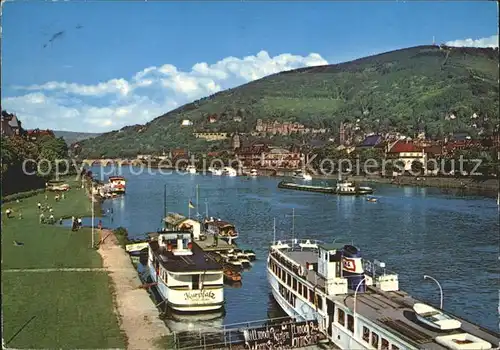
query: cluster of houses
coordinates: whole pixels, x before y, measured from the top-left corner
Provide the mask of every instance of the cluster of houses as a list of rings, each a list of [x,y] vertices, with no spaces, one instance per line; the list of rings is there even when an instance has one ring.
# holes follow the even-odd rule
[[[2,111],[1,116],[1,136],[12,137],[17,136],[24,137],[28,140],[33,142],[43,136],[56,137],[52,130],[44,130],[36,129],[26,130],[22,128],[22,123],[16,115],[9,113],[5,111]]]
[[[273,146],[270,139],[259,139],[251,141],[247,139],[242,135],[236,133],[231,136],[231,151],[208,152],[207,157],[220,157],[224,154],[229,155],[239,160],[245,168],[268,169],[297,169],[301,167],[309,156],[319,149],[326,147],[332,147],[348,156],[353,152],[373,149],[387,159],[403,161],[406,170],[410,170],[414,161],[418,161],[425,165],[429,159],[437,159],[444,156],[452,157],[455,151],[473,148],[486,149],[495,149],[500,152],[500,144],[498,136],[480,140],[472,139],[468,134],[462,133],[456,134],[448,140],[432,141],[422,138],[411,138],[392,135],[368,135],[358,145],[341,144],[327,140],[313,140],[309,144],[295,145],[289,147]],[[149,155],[137,155],[138,159],[148,159],[153,158],[177,160],[182,159],[189,159],[190,155],[189,150],[180,148],[172,150],[158,157],[153,157]]]

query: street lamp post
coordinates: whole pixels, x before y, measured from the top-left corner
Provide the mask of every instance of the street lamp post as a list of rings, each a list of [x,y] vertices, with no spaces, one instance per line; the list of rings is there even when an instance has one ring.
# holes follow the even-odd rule
[[[442,288],[440,284],[436,279],[431,276],[427,275],[424,275],[423,278],[426,279],[430,279],[434,281],[438,286],[440,291],[440,308],[442,311],[443,307],[443,292]]]
[[[366,280],[368,276],[366,276],[357,284],[354,295],[353,308],[353,315],[355,318],[356,314],[356,299],[358,290],[362,283]]]

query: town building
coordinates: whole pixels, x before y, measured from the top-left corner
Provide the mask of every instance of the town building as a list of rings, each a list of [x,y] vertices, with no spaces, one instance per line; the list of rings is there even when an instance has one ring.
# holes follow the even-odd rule
[[[22,132],[22,124],[15,114],[12,114],[5,111],[2,111],[1,116],[1,125],[2,135],[9,136],[20,135]]]
[[[26,137],[31,141],[35,141],[42,137],[46,136],[51,137],[55,137],[55,135],[52,130],[46,129],[47,130],[33,129],[31,130],[27,130],[26,133]]]
[[[182,119],[181,126],[192,126],[193,124],[193,122],[192,121],[188,119],[184,119],[183,121]]]
[[[204,139],[208,141],[216,141],[225,140],[229,138],[229,136],[227,132],[196,132],[192,134],[197,138],[201,138]]]
[[[423,148],[414,144],[411,140],[406,139],[396,141],[389,145],[386,154],[386,158],[396,161],[402,161],[404,164],[404,171],[411,171],[413,162],[417,161],[421,162],[424,169],[425,169],[426,160],[426,156],[425,152]]]
[[[236,153],[237,158],[240,160],[244,167],[255,168],[279,168],[296,169],[300,167],[302,158],[302,155],[296,146],[289,149],[274,147],[262,142],[258,142],[253,144],[250,146],[240,148]]]

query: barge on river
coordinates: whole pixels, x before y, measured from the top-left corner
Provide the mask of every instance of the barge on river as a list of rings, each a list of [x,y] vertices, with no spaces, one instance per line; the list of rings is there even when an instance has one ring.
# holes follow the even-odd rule
[[[355,186],[351,183],[346,181],[341,181],[337,183],[336,187],[321,186],[307,185],[298,184],[290,182],[281,181],[278,185],[278,188],[305,191],[323,193],[329,194],[346,195],[362,195],[369,194],[373,193],[373,189],[369,187],[365,186]]]
[[[445,349],[497,349],[500,342],[500,334],[491,331],[441,310],[432,315],[425,313],[421,303],[406,293],[399,290],[398,275],[385,270],[385,263],[364,261],[358,248],[349,244],[327,244],[311,240],[277,241],[271,245],[268,256],[267,271],[268,279],[274,299],[286,313],[298,321],[317,321],[321,329],[335,346],[341,349],[377,349],[381,350],[418,349],[440,350]],[[435,323],[442,319],[447,319],[448,326],[438,329],[429,326],[429,322]],[[434,315],[439,315],[438,319],[433,319]],[[426,317],[426,322],[422,322],[422,317]],[[448,327],[452,322],[455,326]]]
[[[224,294],[223,287],[224,275],[222,266],[207,255],[192,241],[192,232],[184,230],[165,230],[158,233],[157,237],[149,242],[148,257],[148,268],[151,278],[156,285],[156,289],[161,297],[172,310],[180,312],[209,312],[223,309],[224,303]]]

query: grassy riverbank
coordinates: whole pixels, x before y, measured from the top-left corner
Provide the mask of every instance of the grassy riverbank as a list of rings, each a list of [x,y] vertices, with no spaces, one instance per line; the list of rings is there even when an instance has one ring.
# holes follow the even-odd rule
[[[7,203],[1,207],[4,214],[7,208],[13,209],[13,217],[9,219],[2,215],[2,280],[4,328],[3,337],[10,348],[125,348],[125,342],[120,330],[115,312],[109,276],[102,268],[102,261],[95,249],[91,248],[91,229],[84,229],[74,232],[58,225],[40,224],[37,203],[48,204],[53,208],[55,218],[90,215],[91,205],[85,191],[79,187],[80,183],[69,179],[72,189],[65,194],[66,199],[56,202],[53,193],[47,193],[48,199],[42,194],[23,199],[19,202]],[[72,271],[71,268],[87,268],[87,271]],[[14,241],[19,242],[23,245],[15,245]],[[22,220],[18,217],[22,212]]]

